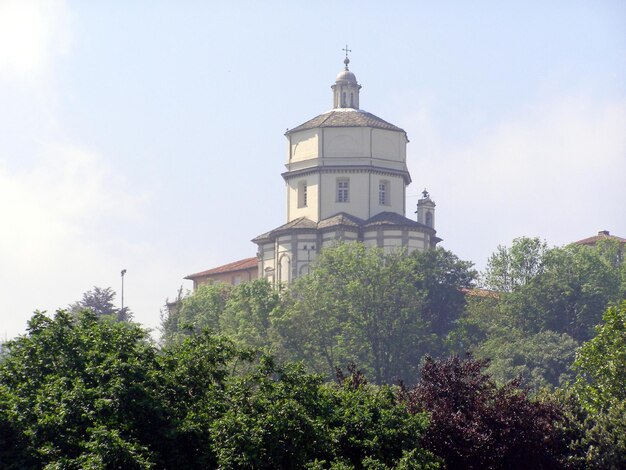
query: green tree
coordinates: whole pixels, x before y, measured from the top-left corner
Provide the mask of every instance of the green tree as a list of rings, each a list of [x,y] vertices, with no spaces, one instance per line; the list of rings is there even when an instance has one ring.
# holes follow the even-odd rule
[[[432,342],[420,313],[424,295],[415,288],[406,258],[401,253],[386,255],[380,250],[368,248],[359,243],[346,243],[323,251],[312,272],[295,283],[288,289],[284,316],[275,322],[284,341],[287,352],[296,359],[306,360],[310,356],[312,364],[331,378],[336,366],[356,362],[375,378],[376,383],[392,382],[409,369],[417,365],[426,343]]]
[[[489,259],[483,278],[486,288],[501,292],[510,292],[521,286],[527,284],[530,280],[543,271],[544,257],[547,251],[547,244],[538,238],[521,237],[514,239],[511,247],[498,246],[497,250]]]
[[[473,263],[461,260],[451,252],[443,249],[438,248],[433,250],[419,251],[412,252],[408,259],[409,267],[414,284],[418,291],[424,294],[423,312],[422,317],[428,322],[430,331],[439,337],[447,336],[463,313],[466,306],[466,290],[473,288],[478,274],[473,268]]]
[[[0,421],[12,423],[7,437],[10,446],[3,448],[2,462],[16,462],[24,468],[41,468],[48,464],[55,468],[149,468],[152,457],[151,449],[158,441],[158,430],[165,426],[162,410],[155,395],[159,383],[151,372],[156,361],[155,350],[148,342],[147,333],[133,324],[99,319],[90,309],[79,313],[78,318],[60,309],[53,320],[42,313],[35,313],[28,325],[28,334],[8,343],[8,354],[0,366]]]
[[[610,303],[618,301],[620,293],[620,269],[608,260],[601,248],[576,245],[569,245],[562,248],[555,248],[546,253],[544,260],[544,271],[526,284],[503,298],[506,307],[512,318],[514,325],[526,331],[535,333],[546,329],[562,333],[566,333],[578,341],[586,341],[593,336],[595,326],[601,321],[602,313]]]
[[[555,388],[563,385],[573,379],[573,373],[570,369],[578,343],[565,333],[560,334],[552,331],[545,331],[532,335],[528,335],[518,330],[508,330],[499,335],[492,335],[475,349],[477,357],[491,359],[486,371],[490,375],[499,383],[504,384],[518,377],[522,379],[522,384],[536,390],[543,388]]]
[[[98,317],[105,316],[110,316],[120,321],[131,321],[132,317],[132,313],[128,307],[119,308],[115,306],[114,301],[116,294],[111,287],[103,288],[95,286],[93,289],[84,293],[82,299],[72,304],[68,307],[69,311],[76,315],[83,310],[88,309],[94,312]]]
[[[219,331],[220,320],[233,287],[222,283],[215,284],[203,285],[199,286],[192,294],[183,299],[180,312],[179,327],[187,328],[192,327],[194,331],[199,332],[206,328],[208,328],[214,331]]]
[[[411,382],[416,377],[420,359],[426,353],[439,354],[443,351],[445,336],[463,310],[465,300],[460,288],[470,286],[474,275],[469,264],[461,261],[450,253],[440,249],[425,253],[415,253],[408,256],[402,252],[386,254],[381,250],[367,247],[359,243],[346,243],[322,251],[311,273],[295,282],[286,292],[284,310],[274,318],[273,325],[280,339],[286,357],[304,361],[315,370],[331,377],[335,366],[356,362],[371,376],[377,384],[393,382],[401,378]]]
[[[412,416],[398,399],[394,389],[388,386],[370,387],[356,371],[337,385],[323,383],[321,377],[305,373],[301,365],[279,366],[267,355],[261,361],[257,371],[236,381],[227,397],[228,409],[212,426],[212,436],[220,468],[275,468],[288,469],[311,468],[338,468],[355,469],[372,468],[391,469],[403,464],[405,468],[437,468],[437,459],[418,445],[428,426],[426,415],[422,413]]]
[[[259,279],[242,283],[233,288],[228,298],[222,315],[220,319],[220,332],[228,336],[242,346],[257,348],[266,348],[271,346],[270,329],[272,312],[280,308],[280,296],[278,291],[273,288],[266,279]]]
[[[622,402],[626,401],[626,300],[619,305],[611,307],[604,313],[602,324],[598,326],[596,336],[581,347],[574,363],[574,368],[578,375],[575,389],[581,401],[587,409],[594,411],[605,409],[616,400]]]

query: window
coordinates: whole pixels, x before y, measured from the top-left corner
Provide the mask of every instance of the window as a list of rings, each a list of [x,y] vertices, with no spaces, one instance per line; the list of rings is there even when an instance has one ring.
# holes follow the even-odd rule
[[[298,208],[307,207],[308,192],[307,187],[307,182],[305,181],[301,181],[298,186]]]
[[[389,200],[389,182],[387,181],[380,181],[379,184],[379,205],[389,205],[390,201]]]
[[[433,227],[433,217],[431,212],[430,211],[426,213],[425,221],[427,226],[432,227]]]
[[[349,180],[345,179],[338,179],[337,182],[337,202],[343,203],[344,202],[349,202]]]

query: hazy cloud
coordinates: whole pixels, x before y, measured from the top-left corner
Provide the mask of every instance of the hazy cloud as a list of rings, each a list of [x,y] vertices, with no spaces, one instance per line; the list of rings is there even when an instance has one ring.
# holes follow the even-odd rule
[[[508,243],[517,236],[543,236],[556,245],[591,235],[602,229],[613,229],[623,222],[623,214],[614,213],[615,201],[626,199],[626,191],[623,181],[626,170],[626,102],[599,103],[581,96],[563,98],[530,106],[518,113],[516,117],[484,131],[470,142],[447,144],[444,136],[436,134],[425,113],[418,113],[414,120],[418,135],[417,139],[429,152],[418,162],[410,162],[412,173],[423,175],[419,181],[426,181],[438,205],[438,227],[447,247],[455,251],[456,247],[464,245],[483,252],[485,257],[500,243]],[[485,261],[472,256],[479,264]]]
[[[65,0],[1,0],[0,5],[0,79],[12,79],[20,81],[35,82],[44,76],[52,62],[53,58],[67,51],[69,43],[69,11]]]

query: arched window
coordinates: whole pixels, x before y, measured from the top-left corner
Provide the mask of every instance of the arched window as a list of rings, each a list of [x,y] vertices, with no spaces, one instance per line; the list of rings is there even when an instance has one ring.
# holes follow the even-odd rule
[[[341,107],[346,107],[346,92],[342,92],[342,103]]]
[[[352,92],[350,95],[350,107],[354,107],[354,95]]]
[[[288,255],[282,255],[279,262],[278,277],[278,282],[286,284],[290,282],[290,259]]]
[[[426,219],[425,217],[426,224],[427,226],[432,227],[433,225],[433,217],[431,212],[429,210],[426,214]]]

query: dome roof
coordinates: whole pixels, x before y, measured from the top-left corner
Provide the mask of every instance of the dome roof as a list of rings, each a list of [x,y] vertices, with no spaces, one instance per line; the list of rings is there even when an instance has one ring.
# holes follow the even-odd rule
[[[345,68],[338,74],[336,78],[336,82],[345,81],[352,83],[356,85],[357,81],[356,77],[353,73],[349,71],[348,66],[350,62],[350,60],[346,57],[345,61],[344,59]]]
[[[374,115],[363,110],[348,108],[337,108],[317,116],[310,120],[294,128],[287,131],[286,135],[296,132],[315,128],[330,127],[368,127],[395,131],[404,132],[404,130]]]
[[[355,74],[351,72],[346,68],[339,73],[336,78],[336,82],[343,81],[347,81],[352,83],[357,84],[357,80]]]

